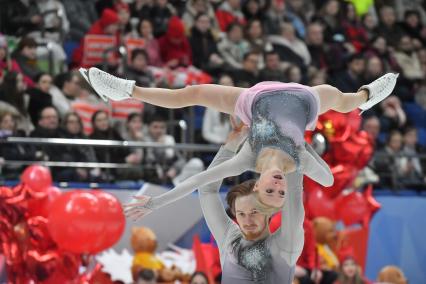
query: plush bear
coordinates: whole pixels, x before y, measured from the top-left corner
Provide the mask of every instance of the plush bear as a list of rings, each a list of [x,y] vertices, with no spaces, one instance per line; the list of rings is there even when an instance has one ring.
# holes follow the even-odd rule
[[[331,220],[325,217],[318,217],[313,220],[315,238],[317,243],[317,251],[319,256],[320,266],[321,270],[337,270],[339,265],[339,261],[337,256],[334,251],[335,251],[338,239],[338,235],[335,227],[335,223]]]
[[[140,270],[145,269],[152,269],[155,273],[159,274],[161,270],[165,268],[161,260],[156,257],[155,253],[157,246],[157,241],[156,236],[152,230],[146,227],[133,227],[132,230],[131,241],[131,245],[135,253],[133,260],[132,267],[132,274],[134,279],[137,279],[137,276]]]

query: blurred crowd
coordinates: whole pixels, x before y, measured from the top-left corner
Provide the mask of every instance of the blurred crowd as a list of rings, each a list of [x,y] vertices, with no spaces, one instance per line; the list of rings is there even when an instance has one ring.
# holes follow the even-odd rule
[[[172,83],[164,73],[188,77],[194,69],[203,74],[213,83],[249,87],[261,81],[295,82],[309,85],[332,84],[344,92],[351,92],[388,72],[398,72],[400,76],[394,93],[377,107],[363,114],[363,126],[375,143],[376,153],[367,170],[367,175],[378,176],[378,188],[425,188],[426,118],[426,17],[424,0],[364,0],[350,1],[328,0],[107,0],[0,0],[0,138],[13,137],[104,139],[155,142],[171,145],[176,144],[175,124],[166,110],[136,101],[115,102],[107,105],[97,97],[74,69],[85,65],[85,36],[90,35],[104,35],[114,38],[116,45],[99,65],[111,73],[134,80],[141,86],[182,87],[186,81]],[[1,145],[0,161],[51,161],[119,163],[133,165],[133,169],[53,168],[54,179],[60,181],[88,181],[143,180],[160,183],[175,183],[203,169],[210,157],[192,158],[171,148],[113,148],[24,145]],[[226,116],[210,109],[196,109],[194,118],[185,110],[177,110],[173,119],[195,120],[195,143],[222,144],[231,126]],[[16,178],[22,168],[11,164],[2,167],[2,174],[7,178]],[[143,39],[143,46],[123,51],[123,43],[129,39]]]

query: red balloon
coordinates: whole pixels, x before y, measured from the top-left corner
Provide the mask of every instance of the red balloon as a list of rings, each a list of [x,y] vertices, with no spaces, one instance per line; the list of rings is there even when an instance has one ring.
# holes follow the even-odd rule
[[[359,223],[364,223],[365,218],[369,218],[370,214],[370,210],[368,206],[367,201],[363,194],[359,192],[352,192],[346,195],[341,195],[337,198],[336,203],[336,209],[337,217],[343,221],[343,223],[347,226]]]
[[[125,228],[125,217],[120,203],[116,197],[106,192],[99,190],[95,190],[91,192],[97,197],[101,207],[103,209],[100,218],[104,222],[105,226],[103,232],[103,236],[105,239],[104,245],[107,246],[103,249],[110,247],[116,243],[120,238]]]
[[[43,193],[52,184],[52,177],[49,169],[46,167],[38,165],[34,165],[27,167],[24,171],[21,177],[21,181],[25,184],[33,191],[37,193]]]
[[[115,197],[105,192],[99,191],[72,191],[63,194],[56,199],[51,206],[49,218],[49,230],[54,240],[62,249],[77,253],[96,253],[108,248],[118,241],[124,231],[125,221],[123,211],[119,202]]]
[[[46,192],[46,196],[41,198],[34,197],[28,201],[28,213],[30,217],[37,216],[48,217],[50,211],[50,207],[55,199],[61,194],[61,190],[56,187],[52,186],[50,186],[44,191]]]
[[[103,235],[104,223],[100,218],[101,212],[100,202],[97,197],[88,191],[71,191],[63,194],[56,199],[53,203],[50,210],[48,227],[52,237],[61,249],[76,253],[97,253],[102,244],[98,244],[99,238]]]
[[[309,219],[314,219],[312,218],[323,216],[321,217],[326,217],[332,220],[335,220],[335,206],[334,201],[327,196],[324,191],[328,189],[322,189],[318,187],[314,189],[311,189],[307,198],[307,211]]]

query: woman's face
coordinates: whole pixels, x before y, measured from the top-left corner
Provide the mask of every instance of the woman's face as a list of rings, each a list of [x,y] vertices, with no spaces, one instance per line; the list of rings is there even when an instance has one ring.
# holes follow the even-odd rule
[[[211,26],[209,17],[207,15],[203,15],[198,18],[196,22],[196,26],[199,31],[203,33],[207,32],[210,28]]]
[[[201,275],[196,275],[192,280],[190,284],[208,284],[208,281]]]
[[[377,41],[374,41],[373,46],[381,53],[385,53],[387,48],[386,40],[382,37],[380,37],[375,40]]]
[[[40,90],[46,93],[48,93],[52,85],[52,77],[50,75],[46,74],[42,76],[41,76],[37,84]]]
[[[100,112],[96,117],[94,122],[95,122],[94,128],[98,130],[105,131],[109,128],[109,126],[108,115],[104,112]]]
[[[253,21],[250,26],[249,30],[249,34],[250,38],[254,39],[259,38],[262,36],[262,29],[260,21]]]
[[[132,118],[128,123],[129,132],[133,133],[140,132],[142,129],[143,124],[142,121],[141,117],[137,116],[136,116]]]
[[[351,278],[355,277],[355,276],[357,272],[357,266],[354,260],[352,259],[348,259],[344,261],[342,265],[342,269],[343,273],[346,277]]]
[[[339,2],[335,0],[331,0],[326,3],[326,14],[332,16],[336,16],[339,11]]]
[[[36,57],[36,47],[28,46],[24,46],[21,52],[21,53],[28,58],[33,60],[36,59],[37,55]]]
[[[152,34],[152,26],[150,22],[146,20],[143,20],[141,23],[140,28],[140,32],[143,38],[147,38],[151,36]]]
[[[284,202],[285,193],[287,189],[287,183],[283,171],[275,169],[271,169],[261,173],[260,177],[256,183],[253,190],[257,192],[261,202],[267,205],[279,208],[283,206]]]
[[[15,127],[15,122],[11,114],[6,114],[8,115],[5,115],[0,123],[0,128],[1,130],[5,130],[14,131]]]
[[[80,133],[82,129],[81,130],[81,126],[78,117],[74,115],[69,115],[66,122],[66,127],[68,132],[75,135]]]

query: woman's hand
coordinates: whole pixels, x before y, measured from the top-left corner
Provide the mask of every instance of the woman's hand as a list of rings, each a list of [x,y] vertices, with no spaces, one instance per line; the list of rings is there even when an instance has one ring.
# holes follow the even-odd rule
[[[124,209],[125,208],[124,212],[127,218],[132,218],[134,222],[135,221],[147,215],[153,211],[153,210],[148,207],[147,205],[151,198],[150,196],[143,195],[139,196],[135,196],[133,197],[139,201],[123,205]]]
[[[234,116],[230,116],[230,123],[232,128],[230,133],[228,135],[227,142],[226,140],[225,148],[234,152],[236,152],[237,151],[239,146],[246,140],[248,133],[249,128],[242,122],[237,120]]]

